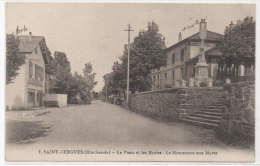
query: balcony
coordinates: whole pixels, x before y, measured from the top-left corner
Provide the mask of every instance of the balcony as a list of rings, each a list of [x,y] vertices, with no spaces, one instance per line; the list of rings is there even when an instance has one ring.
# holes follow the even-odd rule
[[[43,81],[41,80],[37,80],[33,78],[29,78],[28,83],[28,84],[36,86],[43,87]]]

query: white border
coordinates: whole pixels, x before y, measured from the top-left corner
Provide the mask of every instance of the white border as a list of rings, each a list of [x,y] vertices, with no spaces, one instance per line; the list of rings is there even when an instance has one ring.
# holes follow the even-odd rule
[[[231,0],[227,1],[221,0],[199,0],[195,1],[187,0],[150,0],[106,0],[108,1],[100,0],[45,0],[0,0],[0,165],[48,165],[111,165],[152,165],[150,164],[159,165],[260,165],[260,117],[260,88],[258,83],[260,83],[260,70],[258,65],[260,65],[259,44],[259,30],[260,14],[259,10],[260,6],[260,1],[256,0]],[[255,159],[255,163],[248,163],[222,162],[218,163],[214,162],[130,162],[132,163],[126,162],[5,162],[5,114],[5,105],[4,107],[5,99],[5,44],[5,6],[6,2],[65,2],[69,3],[78,2],[99,2],[97,3],[106,2],[114,2],[118,3],[120,2],[143,3],[205,3],[256,3],[256,85],[256,110],[255,108],[256,116],[256,123]]]
[[[4,140],[5,130],[5,117],[5,105],[5,81],[5,47],[5,35],[5,4],[4,2],[0,0],[0,52],[1,50],[0,55],[0,165],[3,165],[5,150],[4,152],[5,146]]]

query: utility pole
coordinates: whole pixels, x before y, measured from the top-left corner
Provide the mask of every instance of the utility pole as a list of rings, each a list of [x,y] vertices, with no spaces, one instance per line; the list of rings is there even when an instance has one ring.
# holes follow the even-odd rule
[[[130,53],[130,32],[135,30],[131,29],[131,28],[130,24],[128,24],[128,29],[123,31],[128,31],[128,57],[127,72],[127,105],[128,107],[129,95],[129,61],[130,57],[129,59]]]
[[[106,102],[107,100],[107,83],[105,83],[106,85]]]

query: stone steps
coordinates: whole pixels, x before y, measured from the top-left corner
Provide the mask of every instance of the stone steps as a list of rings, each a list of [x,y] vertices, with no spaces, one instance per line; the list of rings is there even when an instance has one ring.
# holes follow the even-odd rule
[[[221,116],[221,112],[213,112],[209,111],[211,112],[205,111],[198,111],[200,112],[196,112],[193,114],[198,114],[199,113],[200,114],[212,116]]]
[[[187,123],[205,128],[212,129],[216,129],[219,127],[222,113],[222,105],[218,104],[212,104],[214,105],[205,106],[200,109],[200,111],[196,112],[193,113],[183,119],[182,121]]]
[[[216,129],[220,126],[219,125],[210,123],[202,122],[194,120],[191,120],[183,119],[184,122],[197,126],[210,129]]]
[[[196,113],[198,114],[193,114],[194,117],[207,118],[208,119],[219,120],[222,118],[220,116],[215,114],[213,115],[209,115],[201,113]]]
[[[213,104],[215,105],[211,105],[203,106],[207,108],[211,108],[214,107],[212,108],[216,107],[218,108],[222,107],[222,104]]]
[[[190,116],[185,119],[190,120],[196,121],[208,123],[219,125],[220,121],[218,118],[218,120],[214,119],[210,119],[205,117],[201,118],[203,117]]]
[[[208,106],[206,107],[200,108],[206,110],[210,109],[215,110],[222,110],[222,108],[216,106],[215,108],[215,106],[213,107]]]
[[[221,113],[223,111],[220,109],[215,109],[209,108],[211,109],[203,109],[200,111],[205,112],[210,112]]]

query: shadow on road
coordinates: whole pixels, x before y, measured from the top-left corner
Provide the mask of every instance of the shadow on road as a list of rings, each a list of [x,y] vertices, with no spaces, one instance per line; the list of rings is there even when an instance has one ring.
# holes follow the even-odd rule
[[[6,143],[28,144],[30,144],[35,143],[37,138],[43,137],[47,136],[51,129],[50,127],[43,126],[42,122],[40,121],[29,122],[25,121],[9,120],[7,121],[6,122]]]
[[[40,116],[45,115],[51,113],[51,111],[47,111],[47,112],[40,113],[35,115],[36,116]]]

